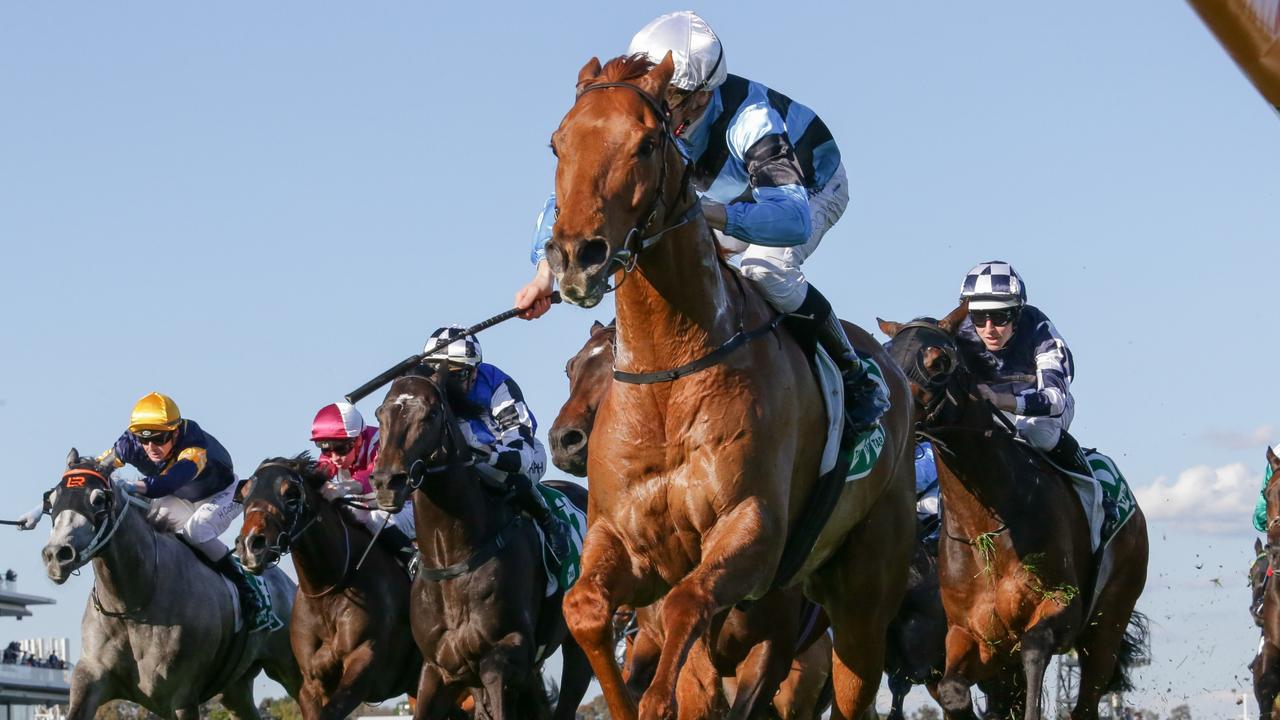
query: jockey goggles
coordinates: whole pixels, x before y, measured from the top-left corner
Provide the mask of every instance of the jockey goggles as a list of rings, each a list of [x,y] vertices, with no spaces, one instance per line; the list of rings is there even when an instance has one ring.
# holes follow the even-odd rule
[[[988,322],[997,327],[1005,327],[1016,320],[1018,313],[1016,308],[1002,308],[1004,309],[982,310],[976,310],[970,311],[969,315],[972,322],[975,327],[980,328],[986,326]]]
[[[143,430],[138,432],[133,433],[135,440],[141,445],[154,445],[161,446],[168,443],[173,437],[175,433],[172,431],[159,431]]]
[[[351,452],[355,445],[355,440],[322,440],[315,443],[323,454],[330,455],[344,456]]]

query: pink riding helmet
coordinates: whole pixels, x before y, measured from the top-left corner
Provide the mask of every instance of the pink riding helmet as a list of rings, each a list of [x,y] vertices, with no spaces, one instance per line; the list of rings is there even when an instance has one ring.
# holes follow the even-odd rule
[[[313,421],[311,432],[312,441],[349,439],[359,437],[365,427],[365,423],[361,415],[355,407],[345,402],[337,402],[325,406],[316,415]]]

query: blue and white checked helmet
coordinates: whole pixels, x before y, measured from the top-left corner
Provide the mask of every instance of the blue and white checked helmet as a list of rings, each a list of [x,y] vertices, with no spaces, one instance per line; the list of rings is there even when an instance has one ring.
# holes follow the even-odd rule
[[[960,296],[961,300],[969,299],[969,310],[989,310],[1013,307],[1020,307],[1027,302],[1026,288],[1021,278],[1009,263],[998,261],[990,261],[978,264],[968,271],[962,284]]]
[[[438,329],[429,338],[424,347],[424,362],[448,362],[468,365],[474,367],[482,361],[482,352],[481,347],[474,335],[466,334],[461,326],[454,325]]]

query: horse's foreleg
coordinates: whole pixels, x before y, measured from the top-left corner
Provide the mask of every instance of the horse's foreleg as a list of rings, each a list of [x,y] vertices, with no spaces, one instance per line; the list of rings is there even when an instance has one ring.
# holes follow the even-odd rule
[[[624,545],[601,522],[591,524],[585,543],[581,566],[582,574],[564,598],[563,609],[565,620],[574,638],[586,656],[600,684],[612,717],[621,720],[635,720],[637,715],[636,704],[627,689],[615,657],[614,613],[622,602],[628,600],[635,583]]]
[[[577,709],[590,684],[592,674],[590,664],[584,652],[570,637],[561,645],[562,659],[562,671],[559,696],[553,720],[574,720]]]
[[[367,643],[346,654],[343,658],[343,671],[336,687],[329,693],[329,697],[320,714],[321,720],[343,720],[363,702],[368,698],[373,677],[370,671],[375,661],[373,647]]]
[[[221,704],[225,707],[236,720],[259,720],[260,716],[253,697],[253,683],[259,669],[255,667],[225,688],[220,699]]]
[[[88,663],[82,660],[75,668],[72,674],[67,720],[92,720],[101,704],[115,697],[108,693],[108,680],[91,673]]]
[[[773,699],[773,705],[778,717],[784,720],[810,720],[819,716],[820,696],[830,679],[832,664],[832,644],[828,635],[822,635],[793,662],[790,673]]]
[[[722,717],[727,709],[721,679],[711,659],[705,638],[698,638],[691,649],[677,678],[678,720],[703,720]]]
[[[737,669],[737,688],[729,718],[753,718],[757,708],[767,707],[778,688],[790,671],[795,638],[799,631],[798,622],[786,622],[794,615],[776,618],[777,631],[753,647]]]
[[[458,699],[464,688],[459,684],[446,684],[438,671],[424,661],[421,669],[418,688],[413,705],[414,720],[441,720],[456,716]]]
[[[973,664],[977,662],[978,652],[976,641],[968,631],[958,626],[952,626],[948,631],[946,644],[947,652],[946,669],[942,678],[937,685],[937,699],[949,720],[978,720],[973,708],[971,688],[973,683],[969,673],[974,669]]]
[[[1255,697],[1259,706],[1259,720],[1270,720],[1277,693],[1280,692],[1280,649],[1270,643],[1264,643],[1258,655],[1253,664],[1254,684]]]
[[[888,685],[892,696],[891,705],[891,710],[888,716],[888,720],[906,720],[903,706],[905,699],[911,688],[911,682],[903,670],[899,669],[888,674]]]
[[[1043,680],[1056,643],[1052,626],[1048,621],[1043,621],[1024,633],[1020,641],[1020,649],[1026,683],[1026,700],[1024,714],[1025,720],[1041,720],[1043,716],[1044,695]]]
[[[742,505],[718,519],[716,527],[705,537],[701,563],[672,589],[663,600],[661,615],[665,636],[661,656],[653,682],[640,701],[641,718],[667,718],[675,715],[675,689],[678,673],[695,639],[705,633],[711,618],[717,611],[741,600],[754,591],[776,564],[776,556],[769,555],[771,543],[766,539],[774,536],[765,525],[765,514],[753,501]]]
[[[534,704],[541,700],[539,704],[545,706],[547,698],[535,698],[532,693],[542,691],[540,676],[532,670],[533,653],[521,633],[510,633],[495,643],[479,663],[478,671],[483,688],[482,696],[477,703],[477,716],[494,720],[506,720],[512,717],[545,717],[535,710]]]

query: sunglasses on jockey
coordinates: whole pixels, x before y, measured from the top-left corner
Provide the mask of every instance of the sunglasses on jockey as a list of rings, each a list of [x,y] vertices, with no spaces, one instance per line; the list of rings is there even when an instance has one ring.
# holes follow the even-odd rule
[[[316,444],[322,454],[327,455],[345,456],[355,447],[355,440],[347,439],[349,440],[325,440],[317,441]]]
[[[161,431],[143,430],[132,434],[136,441],[142,446],[151,445],[162,446],[168,443],[175,435],[175,431]]]
[[[1018,312],[1016,308],[1004,308],[993,310],[974,310],[969,313],[970,318],[974,326],[978,328],[984,327],[989,322],[996,327],[1004,327],[1015,321],[1018,316]]]

